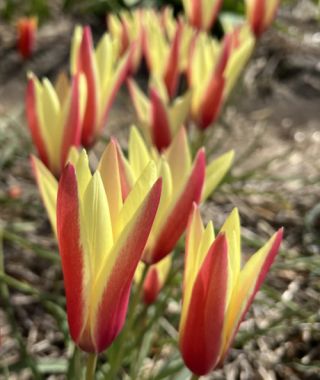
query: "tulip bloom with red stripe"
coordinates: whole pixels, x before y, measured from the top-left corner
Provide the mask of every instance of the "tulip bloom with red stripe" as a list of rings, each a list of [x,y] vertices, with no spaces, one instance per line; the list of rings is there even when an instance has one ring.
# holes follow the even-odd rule
[[[232,162],[233,152],[228,153],[213,161],[206,167],[204,148],[199,149],[194,159],[192,159],[186,133],[183,128],[177,133],[169,147],[160,154],[153,149],[148,149],[137,129],[132,127],[129,140],[128,153],[128,159],[121,155],[124,176],[123,181],[123,190],[129,189],[151,159],[154,159],[157,165],[158,175],[163,179],[163,190],[161,196],[160,205],[142,258],[145,263],[154,264],[158,262],[171,252],[187,226],[188,218],[194,202],[198,203],[210,194],[227,172]]]
[[[113,39],[108,33],[105,33],[94,50],[93,45],[91,30],[88,26],[84,28],[77,26],[74,32],[71,51],[71,71],[73,74],[78,73],[83,73],[85,77],[87,85],[87,99],[84,116],[81,138],[81,142],[84,147],[91,147],[101,132],[107,120],[109,112],[115,97],[128,73],[131,57],[131,50],[120,59],[118,57],[118,48],[117,41]]]
[[[150,265],[158,262],[172,251],[186,227],[193,202],[204,201],[213,191],[221,181],[231,165],[233,158],[233,152],[231,151],[217,158],[206,166],[204,149],[199,150],[194,160],[192,160],[185,130],[180,130],[169,147],[161,155],[153,149],[149,150],[136,128],[131,128],[128,150],[128,160],[123,154],[118,144],[114,141],[117,147],[119,174],[115,173],[120,179],[122,199],[125,200],[138,179],[151,161],[155,160],[157,171],[157,176],[162,177],[163,184],[160,205],[143,254],[143,260]],[[41,195],[54,231],[56,231],[55,218],[57,184],[55,179],[39,160],[32,158],[33,168]],[[117,183],[118,179],[113,179],[112,172],[109,168],[107,150],[101,158],[98,169],[106,183]],[[104,173],[110,173],[109,177]]]
[[[188,20],[191,25],[197,29],[208,30],[210,29],[216,20],[219,12],[222,6],[223,0],[183,0],[183,4],[185,13]]]
[[[133,47],[133,51],[131,55],[129,73],[132,74],[136,72],[140,65],[142,57],[142,42],[143,32],[142,21],[143,13],[142,9],[138,9],[132,12],[126,11],[120,12],[119,16],[112,13],[108,15],[107,23],[109,31],[114,39],[118,42],[119,48],[119,56],[121,57]]]
[[[178,25],[174,32],[174,36],[169,40],[166,35],[166,32],[157,13],[155,12],[150,12],[145,14],[146,18],[143,23],[143,49],[149,71],[151,77],[160,78],[164,83],[170,98],[173,98],[176,94],[180,71],[180,54],[183,30],[182,25]]]
[[[57,235],[60,251],[66,296],[68,321],[71,337],[82,350],[93,353],[100,353],[110,345],[122,329],[125,319],[132,280],[149,235],[158,206],[161,192],[161,179],[157,179],[157,171],[154,161],[149,162],[124,200],[121,185],[121,169],[118,158],[117,147],[113,141],[106,148],[102,161],[103,171],[98,170],[92,175],[89,168],[87,155],[84,151],[80,156],[75,166],[68,164],[63,171],[59,183],[57,201]]]
[[[233,30],[226,34],[221,44],[211,37],[204,33],[200,33],[194,39],[190,49],[190,57],[187,72],[188,84],[192,91],[191,114],[193,120],[199,129],[206,129],[216,121],[220,113],[222,107],[234,86],[241,72],[250,56],[254,46],[254,40],[250,32],[249,28],[243,27]]]
[[[149,84],[149,98],[144,94],[133,79],[128,80],[128,86],[132,101],[136,111],[140,126],[148,143],[156,147],[160,151],[168,147],[177,133],[188,117],[191,98],[191,93],[189,92],[177,98],[170,104],[170,100],[163,82],[155,80]]]
[[[186,240],[186,251],[183,290],[183,301],[179,332],[179,345],[182,356],[187,367],[198,376],[205,375],[222,363],[245,315],[262,283],[279,249],[283,233],[282,229],[275,233],[266,244],[247,261],[241,269],[240,226],[239,216],[236,208],[230,215],[221,229],[219,235],[215,239],[212,221],[204,228],[198,208],[195,206],[190,218]]]
[[[19,52],[24,59],[28,59],[32,54],[35,47],[35,43],[37,28],[37,17],[25,17],[19,19],[17,23],[17,48]]]
[[[54,87],[46,77],[41,83],[35,75],[29,74],[26,96],[26,114],[29,128],[33,142],[39,154],[40,158],[53,174],[58,177],[67,160],[69,149],[73,146],[79,146],[80,142],[84,105],[86,97],[86,89],[84,79],[80,74],[73,77],[70,84],[64,73],[59,76]]]
[[[280,2],[279,0],[246,0],[246,12],[248,23],[249,23],[254,34],[257,38],[261,37],[265,30],[270,26],[276,15]]]

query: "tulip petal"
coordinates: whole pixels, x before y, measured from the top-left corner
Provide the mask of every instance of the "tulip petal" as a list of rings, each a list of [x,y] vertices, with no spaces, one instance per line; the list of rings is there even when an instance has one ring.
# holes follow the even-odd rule
[[[68,164],[63,171],[60,179],[57,200],[57,233],[62,264],[65,291],[66,295],[68,321],[71,335],[74,341],[78,342],[82,333],[85,317],[86,302],[83,277],[85,270],[83,252],[81,246],[79,223],[80,223],[80,210],[78,196],[77,181],[74,167]]]
[[[61,168],[65,165],[71,146],[79,146],[81,137],[81,117],[80,94],[80,82],[81,78],[80,75],[76,75],[73,79],[71,87],[70,98],[68,106],[68,112],[63,131],[63,135],[61,151],[60,160],[61,158]]]
[[[136,112],[139,120],[141,122],[148,125],[150,124],[151,114],[151,108],[150,103],[148,99],[141,90],[133,79],[128,79],[127,82],[128,89]]]
[[[178,24],[173,40],[171,43],[169,54],[167,61],[166,69],[164,75],[164,81],[170,97],[173,98],[175,95],[177,88],[179,73],[179,65],[180,49],[182,33],[182,28],[181,24]]]
[[[145,168],[151,159],[150,155],[146,146],[141,136],[136,127],[132,126],[130,132],[128,152],[129,156],[129,161],[135,176],[139,176]]]
[[[176,194],[179,194],[186,181],[187,177],[190,173],[192,160],[186,132],[184,128],[181,128],[174,138],[168,149],[165,153],[168,162],[171,170],[173,185]]]
[[[185,185],[179,194],[168,215],[164,222],[164,224],[156,239],[155,243],[148,250],[144,255],[143,260],[148,263],[155,263],[159,261],[168,254],[169,254],[176,244],[186,227],[189,215],[192,209],[193,202],[199,202],[204,181],[205,163],[205,155],[204,150],[200,150],[197,155],[189,178]]]
[[[25,98],[26,106],[26,116],[28,121],[28,125],[30,130],[33,141],[38,151],[40,158],[48,168],[49,164],[49,161],[47,153],[44,139],[41,134],[40,124],[37,107],[36,92],[36,82],[37,80],[32,73],[29,76],[26,93],[26,100]]]
[[[122,232],[116,244],[111,253],[112,261],[108,261],[101,271],[95,284],[98,300],[101,294],[101,302],[97,310],[95,337],[97,352],[101,352],[105,348],[110,345],[121,329],[123,325],[127,308],[132,279],[148,237],[156,212],[159,202],[161,190],[161,179],[157,180],[144,200]]]
[[[169,110],[170,129],[172,133],[172,135],[175,135],[184,123],[186,120],[189,113],[190,106],[191,102],[191,94],[192,96],[191,90],[184,95],[175,99],[175,100]]]
[[[198,124],[199,122],[199,128],[205,129],[213,123],[217,118],[219,114],[222,103],[224,86],[225,86],[225,81],[223,76],[219,76],[214,73],[203,95],[203,96],[199,111]]]
[[[221,357],[220,362],[221,364],[239,328],[240,324],[249,308],[256,294],[265,278],[270,267],[278,252],[282,239],[283,233],[283,229],[280,229],[277,233],[273,235],[267,243],[249,259],[245,266],[240,273],[237,283],[234,288],[228,308],[227,313],[227,317],[224,329],[224,340],[223,349],[221,352]]]
[[[151,187],[154,183],[157,177],[157,170],[154,161],[150,161],[134,185],[134,186],[128,195],[120,212],[117,226],[116,231],[116,238],[118,237],[136,212],[142,202],[145,198]]]
[[[222,336],[226,302],[226,296],[228,277],[227,264],[228,266],[226,238],[221,233],[212,244],[203,263],[195,281],[190,302],[186,311],[181,319],[179,331],[180,340],[179,345],[186,366],[195,374],[199,376],[207,374],[214,366],[218,360]]]
[[[95,60],[93,54],[93,45],[91,31],[89,27],[85,27],[83,30],[82,40],[79,48],[78,67],[79,72],[83,72],[85,75],[87,83],[87,99],[83,122],[82,137],[82,144],[86,147],[91,146],[92,143],[96,134],[97,122],[97,118],[99,107],[99,100],[97,86],[97,69]]]
[[[204,202],[216,188],[222,180],[230,168],[233,161],[234,155],[234,151],[229,151],[229,152],[220,156],[216,159],[211,162],[206,168],[206,174],[204,190],[202,196],[202,202]]]
[[[50,222],[55,235],[57,235],[56,218],[56,207],[58,187],[58,183],[56,179],[46,167],[42,162],[32,155],[31,158],[31,163],[33,171],[41,196],[43,202],[45,206]]]
[[[101,158],[98,169],[100,171],[105,191],[107,196],[112,224],[113,227],[118,223],[118,219],[121,208],[123,206],[121,184],[121,180],[120,176],[117,149],[116,143],[112,140],[111,140],[104,152]],[[113,230],[113,234],[115,235],[115,230]]]
[[[170,145],[171,139],[170,121],[169,118],[168,111],[160,96],[155,88],[151,87],[150,91],[151,109],[151,119],[152,137],[153,143],[157,148],[160,151],[166,148]]]

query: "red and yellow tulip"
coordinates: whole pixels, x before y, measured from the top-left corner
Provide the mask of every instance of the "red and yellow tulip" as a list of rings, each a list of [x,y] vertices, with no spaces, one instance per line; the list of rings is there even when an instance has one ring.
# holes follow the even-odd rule
[[[71,73],[83,73],[86,79],[88,93],[82,129],[81,142],[84,147],[90,147],[95,141],[100,134],[106,122],[110,109],[116,95],[128,72],[131,57],[129,52],[119,60],[118,55],[119,46],[117,41],[111,38],[109,34],[105,33],[94,50],[91,31],[88,26],[84,28],[78,26],[75,30],[72,43],[71,56]]]
[[[146,60],[151,77],[160,78],[164,83],[171,99],[175,96],[177,89],[180,71],[180,51],[182,36],[182,27],[178,26],[175,30],[174,35],[172,39],[168,39],[164,28],[157,13],[153,12],[148,12],[146,15],[143,25],[144,30],[143,35],[143,47]]]
[[[119,16],[111,13],[108,17],[107,21],[108,29],[113,38],[118,41],[119,47],[119,56],[121,57],[133,47],[130,64],[129,73],[134,74],[139,67],[141,61],[142,55],[142,42],[143,32],[142,21],[143,13],[141,9],[136,9],[138,10],[132,12],[124,11],[120,12]]]
[[[230,93],[246,63],[250,56],[254,46],[254,40],[247,27],[237,28],[227,34],[221,44],[211,37],[204,33],[200,33],[193,42],[193,46],[190,51],[190,58],[187,72],[188,82],[192,92],[191,114],[194,121],[200,129],[205,129],[215,122],[225,101]]]
[[[258,39],[271,24],[275,17],[281,0],[245,0],[246,7],[246,11],[247,19],[255,36],[256,36]]]
[[[32,54],[35,47],[36,34],[37,30],[37,17],[23,17],[18,20],[17,25],[17,48],[22,57],[25,59],[29,58]]]
[[[150,82],[149,87],[149,91],[150,99],[142,92],[134,80],[130,79],[128,82],[128,86],[132,101],[135,108],[139,123],[148,144],[153,145],[160,151],[168,147],[172,140],[186,120],[188,116],[191,98],[190,92],[178,97],[171,102],[167,93],[166,88],[161,80],[155,80]]]
[[[212,26],[216,20],[221,7],[224,0],[183,0],[183,5],[185,14],[187,19],[192,26],[198,29],[205,30],[209,30]]]
[[[159,208],[146,245],[142,260],[149,264],[153,264],[158,262],[172,251],[186,227],[189,215],[192,209],[193,202],[204,201],[213,191],[223,178],[229,169],[233,159],[233,152],[231,151],[212,161],[209,165],[205,166],[205,154],[203,149],[199,150],[194,160],[192,160],[185,130],[181,129],[177,134],[170,145],[161,155],[154,149],[148,149],[137,129],[133,127],[130,134],[128,150],[128,159],[124,157],[117,143],[118,160],[120,171],[120,178],[122,199],[125,200],[133,186],[151,161],[156,163],[157,176],[162,178],[163,184]],[[51,223],[55,231],[55,218],[57,181],[39,160],[33,157],[32,162],[39,189]],[[107,156],[105,152],[100,161],[98,170],[104,180],[106,173],[110,173]],[[74,158],[70,159],[74,164],[78,160],[76,154],[72,154]],[[109,175],[109,182],[112,183],[113,176]]]
[[[86,90],[84,78],[80,75],[73,76],[70,84],[66,76],[62,73],[59,77],[54,87],[46,77],[40,82],[34,74],[29,74],[26,95],[26,115],[33,142],[38,151],[40,158],[43,162],[55,176],[59,175],[66,162],[69,150],[73,146],[79,146],[81,137],[81,131],[86,95]]]
[[[215,239],[212,221],[204,228],[199,211],[195,204],[188,226],[186,241],[186,251],[183,290],[183,301],[179,332],[179,342],[180,350],[186,365],[193,373],[199,376],[207,374],[216,367],[222,363],[245,315],[262,283],[279,249],[282,238],[283,230],[281,229],[271,237],[269,241],[248,260],[241,269],[240,223],[237,209],[234,209],[221,229],[219,235]]]
[[[89,168],[87,155],[83,150],[75,166],[68,164],[63,171],[59,183],[57,201],[57,235],[60,251],[66,296],[68,321],[71,337],[80,348],[86,352],[99,353],[106,349],[118,335],[123,326],[126,314],[132,280],[147,240],[159,203],[161,191],[161,179],[157,180],[157,172],[155,163],[150,161],[137,180],[124,201],[121,186],[121,171],[116,144],[112,141],[105,150],[102,161],[103,170],[98,170],[92,175]]]
[[[189,215],[192,209],[193,202],[198,203],[210,194],[222,179],[230,167],[233,157],[233,152],[228,153],[210,163],[206,169],[205,158],[205,153],[203,149],[199,149],[194,160],[192,160],[186,133],[183,128],[177,133],[169,147],[160,155],[155,149],[148,149],[136,128],[132,128],[130,134],[127,159],[122,155],[123,166],[125,170],[125,182],[129,188],[151,159],[155,160],[159,176],[163,181],[163,189],[159,207],[143,256],[143,261],[149,264],[153,264],[158,262],[172,251],[186,227]]]

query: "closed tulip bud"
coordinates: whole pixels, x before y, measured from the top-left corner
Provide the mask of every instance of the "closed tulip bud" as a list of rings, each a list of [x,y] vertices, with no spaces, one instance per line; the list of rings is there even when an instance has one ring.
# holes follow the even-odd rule
[[[191,98],[190,92],[176,98],[171,103],[167,92],[165,86],[161,80],[155,80],[149,83],[149,98],[142,92],[133,79],[128,80],[128,86],[132,101],[136,111],[140,126],[148,143],[156,147],[160,151],[168,147],[177,133],[188,117]]]
[[[179,331],[179,345],[182,356],[187,367],[198,376],[205,375],[222,363],[245,315],[262,283],[279,249],[283,232],[281,228],[273,237],[241,267],[240,224],[238,213],[236,209],[232,212],[221,229],[217,237],[215,239],[212,221],[204,228],[199,211],[195,204],[189,223],[186,238],[186,250],[183,289],[183,300]]]
[[[72,78],[71,84],[64,74],[60,74],[54,87],[46,77],[41,83],[34,74],[29,74],[26,95],[26,113],[28,125],[32,138],[34,144],[42,161],[54,175],[58,177],[67,160],[69,149],[73,146],[80,146],[81,129],[86,98],[86,87],[83,75],[77,75]]]
[[[62,266],[67,305],[67,315],[71,337],[78,346],[86,352],[99,353],[106,349],[118,335],[122,328],[125,320],[132,280],[147,240],[158,207],[161,191],[161,179],[157,180],[157,170],[154,162],[150,161],[130,190],[124,201],[122,197],[120,167],[115,142],[110,142],[104,154],[104,171],[98,170],[92,175],[89,169],[86,153],[81,154],[75,166],[68,164],[63,171],[59,182],[57,200],[57,235]]]
[[[223,0],[183,0],[183,5],[185,14],[187,19],[192,26],[197,29],[204,30],[209,30],[212,26],[216,20],[219,12],[222,6]]]
[[[246,11],[247,19],[255,36],[256,36],[258,39],[271,24],[275,17],[280,4],[280,0],[245,0],[246,7]]]
[[[153,304],[156,300],[166,281],[170,271],[172,261],[172,257],[173,256],[169,255],[157,263],[148,267],[146,275],[143,284],[142,292],[143,302],[147,305]],[[134,277],[136,283],[140,283],[141,279],[145,265],[144,263],[140,262]]]
[[[28,59],[32,54],[34,50],[35,46],[36,35],[37,29],[37,17],[23,17],[18,20],[17,25],[17,47],[19,52],[24,59]]]
[[[78,26],[74,32],[71,51],[71,73],[83,73],[85,77],[87,85],[87,99],[84,116],[81,138],[81,142],[84,147],[91,147],[95,140],[100,135],[105,124],[112,104],[117,93],[127,75],[130,62],[131,50],[120,59],[118,59],[118,45],[116,40],[112,39],[110,35],[105,33],[94,50],[91,32],[89,27],[82,28]]]

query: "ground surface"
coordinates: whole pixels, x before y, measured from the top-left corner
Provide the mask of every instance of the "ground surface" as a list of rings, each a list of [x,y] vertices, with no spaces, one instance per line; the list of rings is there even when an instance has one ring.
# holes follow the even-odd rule
[[[255,55],[247,69],[242,83],[224,111],[221,121],[211,133],[207,148],[215,155],[230,149],[235,149],[236,157],[232,173],[203,211],[207,219],[213,219],[216,226],[220,226],[228,212],[235,206],[239,207],[242,220],[244,252],[251,253],[280,226],[285,226],[285,239],[281,253],[240,332],[224,369],[213,374],[212,379],[320,379],[320,146],[320,36],[317,10],[308,1],[300,1],[295,7],[282,10],[276,29],[270,30],[258,44]],[[57,249],[36,189],[28,161],[31,145],[23,114],[23,103],[26,70],[32,70],[38,75],[53,78],[59,69],[67,66],[69,44],[73,21],[61,18],[45,25],[40,31],[38,49],[32,61],[22,64],[13,47],[12,31],[1,25],[0,70],[0,227],[4,229],[4,250],[6,271],[11,276],[42,291],[40,296],[27,289],[10,288],[10,305],[0,303],[0,325],[2,340],[0,348],[0,365],[15,365],[16,370],[9,379],[31,379],[29,370],[19,370],[18,344],[6,310],[13,312],[28,351],[38,358],[63,358],[68,354],[56,318],[61,311],[50,302],[50,293],[63,294],[60,268],[52,255]],[[111,113],[106,135],[125,135],[134,115],[126,92],[123,88]],[[59,375],[51,375],[49,379],[58,379]],[[14,194],[17,188],[21,190],[21,194]],[[104,146],[100,142],[97,151]]]

